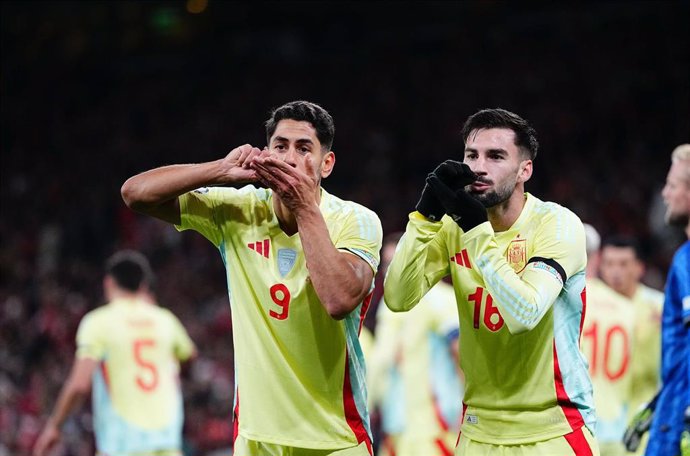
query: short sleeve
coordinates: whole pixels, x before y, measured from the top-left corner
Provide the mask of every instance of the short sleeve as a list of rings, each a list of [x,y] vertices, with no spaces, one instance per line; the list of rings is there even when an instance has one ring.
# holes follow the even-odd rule
[[[377,272],[379,264],[379,256],[382,244],[382,229],[380,221],[376,214],[369,210],[361,207],[356,207],[346,215],[346,217],[343,228],[335,242],[335,248],[349,252],[361,258],[368,263],[374,272]]]
[[[92,313],[87,314],[81,321],[78,329],[76,339],[77,345],[76,358],[89,358],[97,360],[101,360],[105,358],[106,350],[106,346],[104,338],[106,331],[102,328],[104,319],[99,317],[100,313]]]
[[[174,352],[177,359],[181,361],[184,361],[188,359],[195,353],[196,349],[194,344],[184,327],[177,317],[170,312],[173,328]]]

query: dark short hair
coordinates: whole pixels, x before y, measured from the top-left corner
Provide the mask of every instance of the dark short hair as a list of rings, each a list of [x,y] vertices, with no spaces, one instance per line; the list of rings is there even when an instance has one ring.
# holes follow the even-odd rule
[[[151,284],[153,278],[153,274],[149,263],[146,257],[139,252],[131,250],[123,250],[114,254],[107,260],[105,268],[107,276],[111,276],[119,287],[132,292],[138,291],[143,284]]]
[[[274,133],[279,122],[285,119],[310,122],[316,131],[316,135],[319,140],[324,151],[330,151],[333,143],[335,130],[333,118],[325,109],[314,103],[306,101],[292,101],[272,110],[270,114],[270,118],[265,122],[267,141],[269,142]]]
[[[623,236],[612,236],[604,239],[602,243],[601,250],[608,246],[612,247],[621,248],[629,248],[633,250],[634,254],[637,259],[641,259],[641,251],[639,243],[635,239],[631,237]]]
[[[466,145],[469,136],[472,131],[480,129],[499,128],[506,128],[512,130],[515,134],[515,144],[524,155],[534,160],[537,154],[539,146],[535,129],[530,125],[528,121],[516,114],[501,108],[483,109],[472,115],[467,119],[462,128],[462,138]]]

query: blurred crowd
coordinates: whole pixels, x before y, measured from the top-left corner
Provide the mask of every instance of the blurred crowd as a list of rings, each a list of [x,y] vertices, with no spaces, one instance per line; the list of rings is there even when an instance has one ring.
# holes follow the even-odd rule
[[[229,447],[233,383],[232,329],[222,260],[211,244],[196,234],[178,234],[173,227],[138,216],[124,207],[118,191],[125,179],[136,172],[165,164],[213,160],[244,143],[264,145],[263,124],[270,108],[296,98],[320,102],[335,118],[337,167],[324,185],[329,191],[368,206],[379,214],[386,232],[402,230],[427,174],[441,159],[461,157],[460,127],[465,118],[480,108],[501,106],[530,119],[542,143],[528,191],[567,206],[605,235],[624,234],[638,238],[649,265],[647,281],[660,289],[672,252],[682,237],[662,230],[658,198],[673,148],[690,136],[690,64],[685,53],[690,46],[686,25],[687,2],[604,2],[598,5],[521,7],[500,2],[434,3],[223,3],[211,1],[201,14],[189,14],[183,1],[2,3],[0,238],[0,455],[26,455],[55,399],[73,358],[75,332],[82,314],[101,303],[102,261],[117,248],[138,248],[150,258],[157,274],[156,293],[159,302],[180,316],[202,355],[183,374],[188,454],[199,455]],[[72,440],[65,442],[64,455],[92,455],[87,408],[70,423]]]

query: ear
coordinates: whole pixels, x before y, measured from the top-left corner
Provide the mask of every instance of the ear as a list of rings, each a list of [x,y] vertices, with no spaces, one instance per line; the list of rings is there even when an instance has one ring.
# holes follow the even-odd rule
[[[321,174],[321,178],[325,178],[329,176],[333,170],[335,163],[335,155],[333,151],[329,151],[323,155],[322,160]]]
[[[114,279],[109,275],[106,275],[103,279],[103,285],[104,295],[108,301],[110,301],[115,288],[116,287]]]
[[[531,177],[533,170],[533,164],[532,160],[524,160],[520,162],[517,182],[522,183],[528,181]]]
[[[645,265],[641,260],[637,259],[635,261],[635,271],[636,281],[640,281],[644,275],[646,271],[646,269]]]

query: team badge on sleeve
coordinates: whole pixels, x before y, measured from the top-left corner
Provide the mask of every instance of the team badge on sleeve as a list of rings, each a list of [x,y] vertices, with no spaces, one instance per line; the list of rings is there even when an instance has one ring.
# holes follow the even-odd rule
[[[278,250],[278,267],[281,277],[285,277],[290,271],[293,267],[296,261],[297,256],[297,252],[292,249],[283,248]]]

